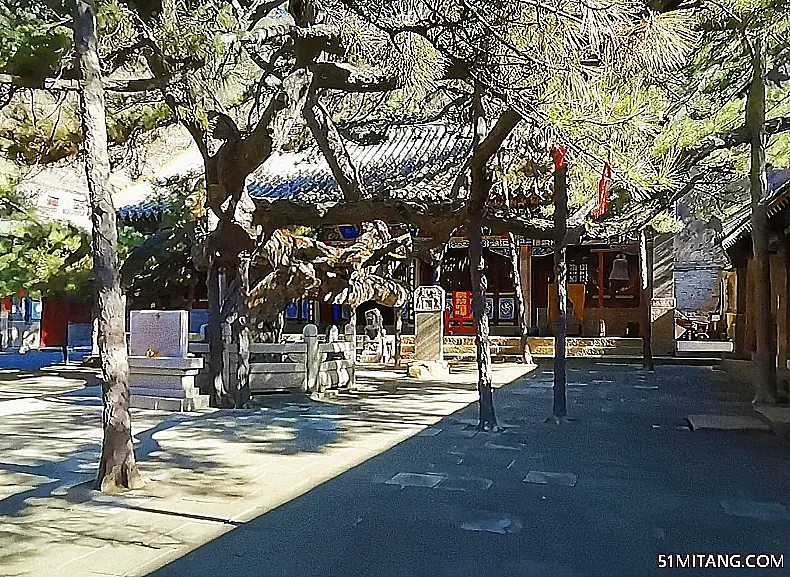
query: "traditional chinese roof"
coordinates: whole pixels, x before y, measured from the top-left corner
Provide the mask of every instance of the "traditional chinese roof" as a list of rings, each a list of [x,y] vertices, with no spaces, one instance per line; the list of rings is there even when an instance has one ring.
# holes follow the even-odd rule
[[[403,198],[419,198],[426,201],[437,201],[447,196],[454,181],[471,151],[471,133],[467,130],[440,124],[389,127],[383,138],[374,143],[346,142],[346,147],[366,192],[373,195]],[[247,179],[247,187],[253,198],[301,200],[307,202],[340,200],[341,193],[324,156],[316,145],[302,152],[275,154]]]
[[[378,196],[389,196],[402,199],[417,198],[428,202],[441,200],[449,194],[453,183],[471,153],[472,139],[470,130],[441,124],[422,124],[390,127],[385,133],[374,138],[345,141],[346,146],[366,193]],[[246,179],[248,191],[253,198],[276,200],[289,199],[311,203],[335,201],[341,199],[341,192],[326,160],[317,145],[298,152],[275,153]],[[150,201],[118,209],[119,218],[128,222],[147,221],[160,218],[164,208],[160,202]]]
[[[769,218],[790,204],[790,168],[780,170],[769,170],[767,175],[768,185],[767,201]],[[751,206],[748,201],[742,208],[725,222],[722,227],[721,240],[722,247],[726,250],[730,248],[743,236],[751,233]]]

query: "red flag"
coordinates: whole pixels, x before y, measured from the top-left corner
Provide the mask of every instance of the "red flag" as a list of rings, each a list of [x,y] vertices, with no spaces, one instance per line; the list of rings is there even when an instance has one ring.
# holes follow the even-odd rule
[[[550,154],[551,154],[555,164],[555,168],[563,168],[566,164],[565,159],[567,151],[565,147],[555,141],[551,146]]]
[[[599,217],[603,216],[608,211],[608,186],[612,179],[612,169],[610,164],[606,161],[598,187],[598,203],[593,212],[594,216]]]

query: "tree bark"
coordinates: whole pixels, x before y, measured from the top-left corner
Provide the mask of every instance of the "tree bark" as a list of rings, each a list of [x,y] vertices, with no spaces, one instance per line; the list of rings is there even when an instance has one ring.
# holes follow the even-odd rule
[[[208,329],[209,351],[209,368],[210,382],[212,383],[211,396],[212,405],[216,407],[221,406],[228,394],[227,386],[223,379],[223,361],[224,351],[222,333],[220,282],[220,270],[218,264],[212,260],[207,277],[207,287],[209,306],[209,325]]]
[[[103,428],[102,451],[96,483],[97,489],[109,491],[125,488],[139,488],[143,485],[135,460],[129,408],[129,373],[125,329],[125,311],[121,294],[117,244],[116,215],[111,195],[110,170],[107,143],[105,104],[96,33],[96,12],[94,1],[77,0],[75,14],[75,42],[78,64],[83,82],[80,97],[81,118],[86,156],[85,162],[91,209],[93,262],[98,288],[99,329],[98,342],[102,368]]]
[[[774,325],[770,289],[769,235],[768,224],[767,179],[765,160],[766,135],[765,128],[765,85],[763,75],[762,50],[761,40],[755,42],[751,85],[747,94],[746,115],[746,123],[751,139],[750,186],[751,192],[753,257],[755,266],[754,285],[755,289],[756,351],[754,356],[755,370],[755,390],[754,403],[776,403],[776,376],[775,355],[772,349]]]
[[[645,227],[640,232],[640,254],[641,276],[641,296],[644,309],[642,336],[643,342],[643,365],[645,370],[654,371],[654,365],[652,351],[652,313],[651,308],[653,289],[653,242],[652,231]]]
[[[555,168],[554,177],[554,273],[557,296],[555,330],[554,329],[555,343],[553,405],[553,418],[558,421],[567,415],[567,407],[566,340],[567,306],[567,272],[565,239],[567,227],[568,204],[567,193],[567,167],[564,163]]]
[[[498,429],[493,402],[492,387],[491,357],[489,342],[489,323],[485,305],[485,296],[487,289],[487,280],[484,270],[485,265],[482,250],[482,234],[479,216],[470,220],[468,232],[471,282],[473,291],[472,300],[476,332],[476,347],[478,370],[479,416],[478,429],[490,431]]]
[[[249,316],[248,299],[250,287],[249,273],[250,265],[250,256],[245,254],[241,258],[238,275],[239,283],[239,293],[238,316],[234,325],[236,329],[236,341],[238,342],[237,385],[234,391],[235,408],[245,408],[249,405],[250,395],[250,350],[251,332],[249,324]]]

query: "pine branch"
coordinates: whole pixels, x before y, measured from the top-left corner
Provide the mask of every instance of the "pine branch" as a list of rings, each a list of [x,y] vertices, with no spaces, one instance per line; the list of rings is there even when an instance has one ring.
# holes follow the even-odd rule
[[[83,83],[78,80],[48,78],[44,79],[6,74],[0,74],[0,84],[8,85],[20,88],[54,91],[80,91]],[[118,80],[104,78],[103,83],[104,90],[109,92],[130,93],[144,92],[162,88],[166,82],[163,78],[150,78]]]

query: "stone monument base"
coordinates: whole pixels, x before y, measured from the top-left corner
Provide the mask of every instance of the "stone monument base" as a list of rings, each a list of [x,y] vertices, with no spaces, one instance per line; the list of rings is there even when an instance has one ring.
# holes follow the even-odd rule
[[[200,394],[199,390],[195,385],[195,377],[203,366],[203,358],[153,357],[128,356],[130,375],[130,406],[136,408],[176,411],[190,411],[209,408],[209,396]]]
[[[438,380],[447,378],[449,375],[449,365],[447,361],[430,361],[420,360],[409,364],[408,371],[409,376],[421,380]]]

